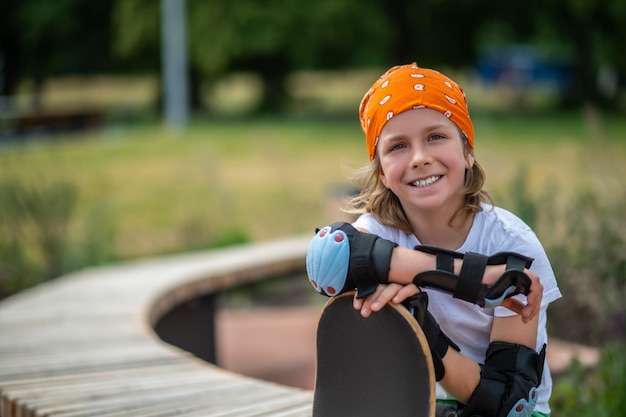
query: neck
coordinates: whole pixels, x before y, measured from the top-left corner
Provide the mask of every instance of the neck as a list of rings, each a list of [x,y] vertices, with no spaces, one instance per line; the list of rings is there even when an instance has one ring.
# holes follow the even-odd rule
[[[409,220],[413,228],[413,231],[421,244],[428,245],[450,250],[456,250],[463,245],[471,229],[473,223],[474,215],[468,216],[459,215],[453,218],[453,214],[443,215],[440,213],[420,213],[409,216]]]

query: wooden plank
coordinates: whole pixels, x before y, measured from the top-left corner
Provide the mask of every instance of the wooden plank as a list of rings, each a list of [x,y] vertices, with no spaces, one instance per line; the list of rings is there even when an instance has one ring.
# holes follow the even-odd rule
[[[179,416],[311,416],[312,393],[238,375],[201,361],[190,354],[167,344],[156,337],[151,327],[161,315],[178,304],[209,293],[278,274],[302,269],[309,237],[244,246],[205,253],[182,255],[85,270],[61,278],[16,295],[0,303],[0,417],[118,417],[130,415],[140,417]]]

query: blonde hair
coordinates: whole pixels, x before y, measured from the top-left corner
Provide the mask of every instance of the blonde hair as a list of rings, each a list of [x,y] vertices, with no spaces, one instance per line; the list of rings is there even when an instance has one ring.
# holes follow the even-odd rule
[[[397,196],[383,184],[380,176],[381,168],[377,153],[370,164],[355,171],[353,179],[361,191],[358,195],[348,201],[345,212],[356,215],[370,213],[382,224],[398,229],[411,234],[415,232],[408,220]],[[456,218],[464,221],[474,214],[482,211],[482,203],[494,204],[493,197],[483,188],[486,181],[486,173],[478,161],[474,161],[473,166],[465,171],[464,190],[464,204],[454,214],[450,220],[450,225]],[[464,139],[466,156],[472,150]]]

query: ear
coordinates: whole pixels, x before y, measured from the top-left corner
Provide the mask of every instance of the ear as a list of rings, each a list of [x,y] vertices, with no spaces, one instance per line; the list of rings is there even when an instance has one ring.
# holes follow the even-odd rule
[[[389,187],[387,184],[387,180],[384,172],[382,168],[383,167],[379,167],[378,172],[378,176],[382,184],[388,189]]]
[[[472,168],[475,162],[475,157],[473,151],[470,151],[466,153],[466,158],[465,156],[466,161],[465,168],[469,170],[470,169]]]

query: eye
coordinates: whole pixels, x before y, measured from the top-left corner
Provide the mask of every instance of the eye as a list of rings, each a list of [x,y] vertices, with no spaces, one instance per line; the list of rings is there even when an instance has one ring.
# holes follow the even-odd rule
[[[391,145],[389,148],[389,152],[393,152],[394,151],[406,148],[406,145],[403,143],[398,143]]]
[[[444,135],[436,134],[432,134],[428,137],[428,141],[434,141],[438,140],[445,139],[445,137]]]

